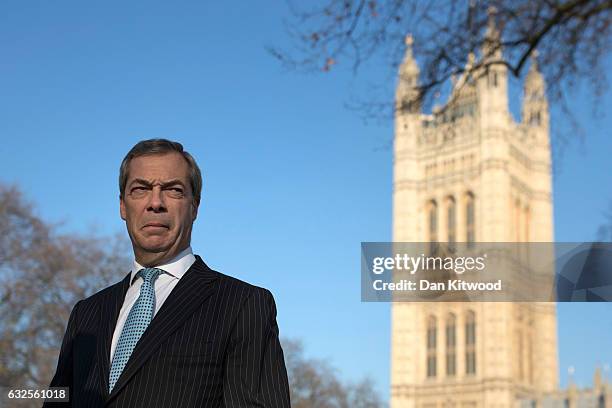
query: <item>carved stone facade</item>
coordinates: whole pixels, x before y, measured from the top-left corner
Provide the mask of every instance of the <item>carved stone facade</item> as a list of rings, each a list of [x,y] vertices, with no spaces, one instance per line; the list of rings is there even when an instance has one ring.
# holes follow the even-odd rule
[[[608,408],[612,406],[612,387],[606,378],[602,378],[601,372],[600,368],[597,368],[594,375],[592,388],[579,388],[572,382],[567,389],[548,394],[543,396],[536,401],[527,399],[522,401],[520,407],[523,408],[532,408],[535,406],[539,408]]]
[[[400,78],[397,90],[394,151],[393,240],[397,242],[471,242],[553,242],[553,218],[548,106],[544,90],[544,82],[534,58],[525,81],[522,120],[517,123],[511,116],[508,105],[508,74],[505,67],[496,64],[475,79],[461,78],[455,81],[447,110],[424,114],[415,99],[420,70],[412,54],[412,39],[408,36],[406,56],[400,68]],[[558,392],[558,367],[556,305],[552,303],[397,303],[392,306],[391,408],[515,408],[527,401],[542,401],[543,396]],[[469,56],[467,64],[474,63],[475,56]]]

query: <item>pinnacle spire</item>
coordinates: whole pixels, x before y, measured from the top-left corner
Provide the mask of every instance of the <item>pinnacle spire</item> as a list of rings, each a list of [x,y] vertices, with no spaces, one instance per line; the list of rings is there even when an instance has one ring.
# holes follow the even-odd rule
[[[399,107],[404,111],[418,112],[420,109],[418,98],[419,98],[418,86],[419,70],[418,66],[413,54],[413,46],[414,40],[411,34],[409,34],[403,39],[406,47],[404,59],[399,69],[399,83],[397,88],[396,97]]]
[[[539,55],[539,52],[536,50],[538,49],[534,49],[531,54],[531,61],[533,69],[538,70],[538,61],[537,59]]]
[[[500,41],[501,37],[499,29],[497,26],[497,10],[494,6],[490,6],[487,12],[488,16],[487,27],[484,37],[482,48],[484,58],[497,57],[495,58],[501,57],[501,52]]]
[[[499,37],[499,31],[496,26],[497,22],[497,8],[494,6],[490,6],[487,11],[488,20],[487,21],[487,25],[486,38],[489,38],[491,40],[497,40]]]
[[[534,91],[538,91],[538,93],[543,94],[545,84],[544,79],[539,69],[538,62],[538,53],[536,49],[531,53],[530,60],[530,67],[525,80],[525,90],[530,92],[528,93],[533,93]]]
[[[524,95],[522,116],[524,122],[530,125],[541,126],[548,126],[548,104],[545,92],[545,82],[543,76],[539,70],[537,59],[538,54],[535,49],[531,55],[530,67],[525,79],[524,88]]]
[[[412,34],[407,34],[404,41],[407,48],[410,48],[410,52],[414,41]]]
[[[406,46],[405,55],[402,63],[399,70],[401,80],[404,85],[407,85],[412,88],[417,86],[418,82],[419,72],[419,68],[413,54],[413,46],[414,40],[411,34],[405,36],[404,42]]]
[[[419,70],[413,55],[413,46],[414,40],[413,35],[409,34],[405,36],[404,42],[406,46],[405,52],[405,56],[400,70],[402,74],[410,74],[418,76]]]

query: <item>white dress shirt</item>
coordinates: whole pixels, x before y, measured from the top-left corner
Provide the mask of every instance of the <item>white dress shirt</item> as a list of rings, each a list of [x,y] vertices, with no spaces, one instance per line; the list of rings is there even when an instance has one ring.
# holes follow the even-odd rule
[[[196,260],[191,248],[192,247],[188,247],[167,263],[154,267],[165,271],[154,281],[155,297],[154,317],[178,282],[181,278]],[[130,282],[132,282],[128,289],[122,306],[119,314],[117,323],[113,334],[110,352],[110,361],[112,364],[112,359],[120,336],[128,316],[129,312],[139,296],[143,281],[144,280],[140,277],[134,281],[136,274],[144,267],[134,260],[130,276]]]

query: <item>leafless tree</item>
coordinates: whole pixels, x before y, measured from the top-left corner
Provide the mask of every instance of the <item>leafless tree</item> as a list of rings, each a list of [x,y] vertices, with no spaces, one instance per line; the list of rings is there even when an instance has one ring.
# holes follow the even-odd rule
[[[121,278],[127,264],[127,239],[119,237],[87,237],[57,233],[57,225],[50,225],[37,216],[34,209],[23,197],[18,188],[0,185],[0,388],[4,390],[47,387],[55,370],[59,350],[70,312],[75,303]],[[41,400],[1,400],[7,396],[3,394],[0,398],[0,406],[28,407],[41,405]]]
[[[297,408],[378,408],[383,407],[383,402],[374,389],[371,380],[365,379],[356,384],[344,383],[340,380],[334,369],[324,361],[305,358],[301,343],[294,340],[282,340],[289,379],[292,407]]]
[[[612,45],[610,27],[612,0],[342,0],[327,0],[319,7],[308,10],[290,4],[291,16],[286,25],[292,44],[288,50],[270,46],[269,51],[288,68],[303,71],[328,71],[338,66],[351,66],[356,72],[363,63],[382,57],[394,76],[404,54],[404,37],[409,33],[414,37],[413,51],[421,67],[419,101],[426,109],[430,109],[452,76],[478,77],[491,65],[505,65],[511,74],[518,78],[524,73],[530,56],[536,48],[539,53],[539,64],[548,85],[549,99],[563,102],[567,92],[581,79],[587,79],[595,95],[599,96],[607,86],[606,72],[601,66]],[[366,114],[392,113],[394,105],[390,93],[388,100],[369,102],[362,105]],[[493,26],[499,33],[499,38],[487,37],[488,26]],[[475,63],[470,66],[466,65],[469,54],[475,55]]]

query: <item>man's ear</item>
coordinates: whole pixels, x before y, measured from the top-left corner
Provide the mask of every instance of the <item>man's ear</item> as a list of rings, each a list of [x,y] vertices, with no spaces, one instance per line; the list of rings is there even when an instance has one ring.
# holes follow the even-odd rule
[[[124,220],[125,222],[126,218],[126,213],[125,204],[123,199],[120,195],[120,215],[123,221]]]

